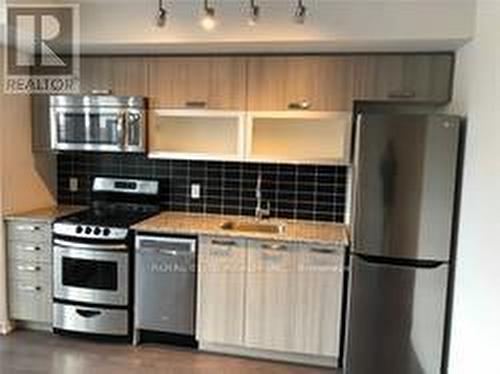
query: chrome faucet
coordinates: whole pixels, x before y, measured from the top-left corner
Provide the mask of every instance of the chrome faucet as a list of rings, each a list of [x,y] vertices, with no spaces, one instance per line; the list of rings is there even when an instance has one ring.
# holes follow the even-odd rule
[[[266,200],[266,206],[264,209],[262,206],[262,193],[261,189],[262,185],[262,176],[260,172],[259,172],[257,180],[256,193],[256,197],[257,201],[255,211],[255,217],[259,220],[264,219],[262,218],[267,218],[271,215],[270,202]]]

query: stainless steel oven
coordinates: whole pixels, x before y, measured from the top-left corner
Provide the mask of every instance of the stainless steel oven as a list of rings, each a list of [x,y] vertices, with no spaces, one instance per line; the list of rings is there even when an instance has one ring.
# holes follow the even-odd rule
[[[75,302],[121,306],[129,305],[129,255],[127,245],[123,243],[119,244],[97,244],[83,243],[71,240],[54,239],[53,254],[54,278],[54,298],[67,301]]]
[[[50,117],[51,149],[56,150],[96,151],[115,152],[145,152],[146,122],[146,98],[131,96],[89,95],[85,96],[67,95],[50,96]]]

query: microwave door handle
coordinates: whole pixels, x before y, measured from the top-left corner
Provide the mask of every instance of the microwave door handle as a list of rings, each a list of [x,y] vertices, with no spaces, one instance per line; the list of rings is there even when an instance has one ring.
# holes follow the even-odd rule
[[[117,115],[117,128],[120,145],[123,151],[124,150],[126,142],[126,137],[125,120],[125,116],[123,111],[119,111]]]
[[[121,116],[122,116],[122,120],[124,127],[123,144],[123,148],[124,150],[128,148],[129,144],[129,130],[130,132],[129,126],[128,115],[127,111],[122,111]]]

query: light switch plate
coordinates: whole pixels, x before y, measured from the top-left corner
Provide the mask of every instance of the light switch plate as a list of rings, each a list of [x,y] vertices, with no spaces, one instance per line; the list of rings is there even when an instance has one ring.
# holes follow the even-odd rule
[[[200,184],[198,184],[194,183],[196,184],[191,184],[191,199],[200,199],[201,192],[201,188]]]
[[[70,177],[69,180],[69,188],[71,192],[77,192],[78,190],[78,178],[74,177]]]

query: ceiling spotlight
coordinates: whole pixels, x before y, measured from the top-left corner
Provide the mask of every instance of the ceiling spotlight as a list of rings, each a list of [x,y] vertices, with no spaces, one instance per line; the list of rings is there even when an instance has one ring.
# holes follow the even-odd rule
[[[254,26],[258,22],[260,15],[260,8],[257,4],[256,6],[255,0],[250,0],[250,9],[248,23],[250,26]]]
[[[164,27],[166,22],[167,15],[167,11],[164,5],[163,0],[159,0],[158,3],[158,9],[156,17],[156,22],[158,27]]]
[[[214,8],[209,6],[208,1],[209,0],[204,0],[204,14],[200,22],[203,28],[207,30],[211,30],[215,28],[216,24],[215,15],[215,10]]]
[[[307,9],[303,2],[303,0],[298,0],[297,6],[294,12],[294,21],[299,24],[303,24],[305,21],[305,20],[307,13]]]

